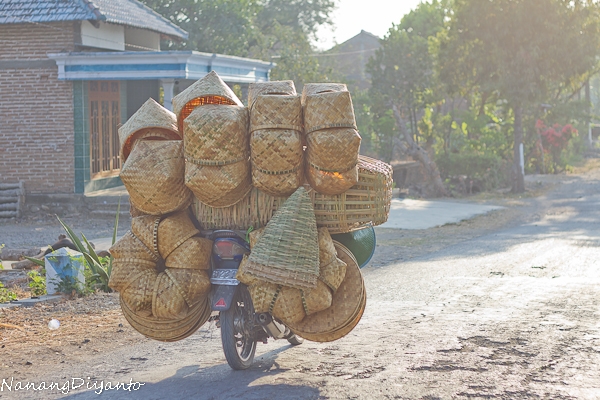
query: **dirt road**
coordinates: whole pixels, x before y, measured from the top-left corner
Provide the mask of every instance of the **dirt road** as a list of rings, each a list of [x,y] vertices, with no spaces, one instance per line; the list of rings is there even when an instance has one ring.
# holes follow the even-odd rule
[[[13,381],[61,385],[69,381],[81,386],[74,391],[42,390],[0,391],[0,398],[97,398],[101,384],[105,384],[101,398],[138,399],[190,398],[207,399],[321,399],[450,399],[487,398],[600,399],[600,171],[565,178],[560,186],[543,197],[525,199],[504,214],[498,213],[455,226],[442,227],[420,236],[418,232],[378,230],[379,247],[370,267],[363,269],[369,302],[362,321],[350,335],[333,343],[306,342],[295,348],[282,341],[259,345],[255,365],[247,371],[234,372],[226,365],[220,345],[219,331],[213,326],[204,326],[198,333],[181,342],[166,344],[143,339],[126,341],[79,360],[56,365],[54,369],[20,371]],[[105,385],[119,381],[134,384],[107,391]],[[3,368],[0,379],[11,378],[11,368]],[[494,221],[494,229],[486,225]]]

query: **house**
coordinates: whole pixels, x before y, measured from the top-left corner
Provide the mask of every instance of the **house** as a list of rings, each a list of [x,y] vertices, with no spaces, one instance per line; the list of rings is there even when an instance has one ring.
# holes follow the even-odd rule
[[[375,53],[375,51],[381,47],[380,38],[362,29],[360,33],[340,44],[339,44],[324,52],[319,61],[322,65],[332,68],[340,74],[348,84],[351,89],[367,90],[370,86],[370,77],[366,71],[366,65],[368,61]]]
[[[52,194],[84,194],[122,184],[118,176],[120,168],[118,129],[150,96],[170,109],[172,96],[213,70],[228,84],[244,92],[250,83],[268,80],[272,64],[258,60],[189,51],[160,51],[161,39],[186,40],[186,32],[136,0],[1,0],[0,5],[0,184],[22,182],[27,198]]]

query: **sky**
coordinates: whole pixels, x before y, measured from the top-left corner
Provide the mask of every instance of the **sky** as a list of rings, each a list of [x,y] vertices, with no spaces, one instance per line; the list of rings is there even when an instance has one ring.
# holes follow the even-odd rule
[[[330,28],[319,30],[319,41],[316,46],[323,51],[332,47],[336,44],[342,43],[364,30],[382,38],[383,38],[393,23],[398,24],[404,15],[416,7],[422,0],[337,0],[337,8],[332,15],[332,19],[335,25],[333,33]]]

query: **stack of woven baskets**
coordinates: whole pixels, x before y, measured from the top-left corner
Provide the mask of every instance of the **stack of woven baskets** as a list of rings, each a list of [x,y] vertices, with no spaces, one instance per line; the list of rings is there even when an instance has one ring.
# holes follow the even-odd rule
[[[199,229],[224,229],[251,230],[252,252],[240,268],[238,279],[248,285],[257,311],[270,312],[308,340],[329,341],[344,336],[359,322],[366,303],[366,295],[358,263],[349,250],[331,238],[331,234],[348,232],[386,222],[389,213],[392,185],[392,169],[388,164],[358,154],[360,143],[349,93],[344,84],[307,84],[299,97],[291,80],[250,84],[247,108],[215,72],[211,72],[173,98],[174,114],[150,99],[119,129],[123,165],[120,176],[130,195],[132,229],[110,249],[115,261],[110,286],[120,292],[123,311],[133,327],[148,337],[160,340],[178,340],[191,334],[208,319],[210,283],[208,273],[212,242],[199,236]]]

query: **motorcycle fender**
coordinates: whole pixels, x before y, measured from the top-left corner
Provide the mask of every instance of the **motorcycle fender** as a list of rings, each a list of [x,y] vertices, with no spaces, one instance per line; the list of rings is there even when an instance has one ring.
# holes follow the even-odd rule
[[[211,309],[214,311],[224,311],[229,309],[231,305],[233,297],[238,286],[226,285],[213,285],[210,298],[211,300]]]

